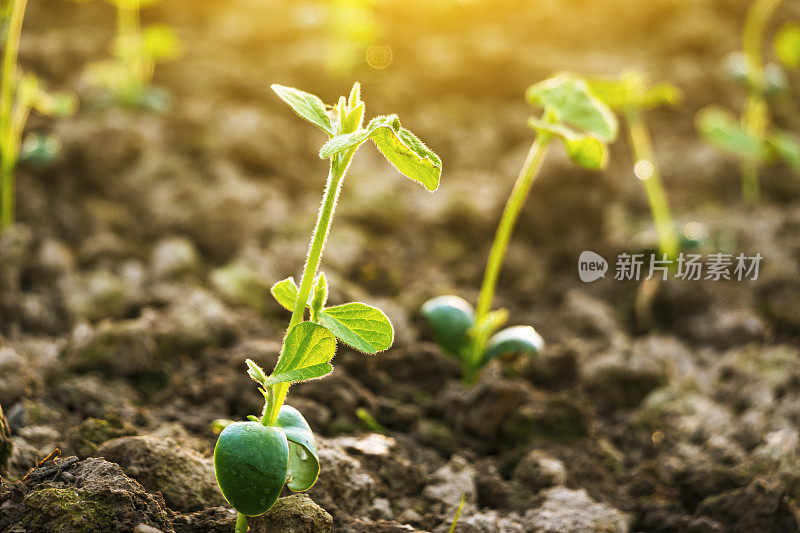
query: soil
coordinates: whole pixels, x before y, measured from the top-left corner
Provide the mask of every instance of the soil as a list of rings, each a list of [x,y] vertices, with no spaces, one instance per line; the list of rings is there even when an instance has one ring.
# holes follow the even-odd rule
[[[322,473],[308,495],[283,498],[271,514],[251,522],[251,531],[446,532],[464,495],[459,532],[800,531],[800,366],[800,179],[779,166],[762,169],[763,203],[752,209],[741,205],[736,164],[698,141],[693,116],[704,104],[741,105],[742,93],[726,81],[719,65],[737,46],[746,0],[589,2],[585,0],[433,2],[386,0],[375,5],[383,42],[392,45],[394,62],[382,71],[360,63],[346,75],[326,70],[331,34],[324,22],[324,3],[251,0],[204,2],[168,0],[143,12],[144,19],[172,24],[185,44],[185,57],[156,68],[155,81],[174,95],[172,110],[158,114],[98,106],[82,72],[86,64],[105,57],[113,31],[113,10],[104,3],[30,2],[20,61],[56,88],[77,91],[83,108],[76,116],[55,121],[33,116],[29,129],[58,133],[62,152],[51,166],[19,169],[19,222],[0,239],[0,533],[99,531],[171,532],[232,531],[235,516],[216,489],[211,460],[213,419],[242,419],[261,410],[261,396],[245,374],[246,356],[271,369],[288,317],[266,292],[273,282],[299,273],[326,175],[326,164],[315,155],[324,139],[267,91],[269,83],[293,85],[332,101],[359,79],[370,115],[394,112],[444,160],[443,184],[434,195],[399,175],[366,146],[348,176],[323,262],[334,304],[358,299],[384,308],[396,327],[396,346],[380,356],[363,356],[341,346],[328,379],[293,386],[287,402],[301,410],[318,436]],[[537,357],[492,362],[472,389],[460,384],[458,363],[439,352],[417,310],[428,297],[454,293],[474,302],[497,219],[531,139],[523,90],[557,70],[613,74],[627,67],[641,68],[684,89],[684,104],[647,115],[677,221],[706,228],[700,251],[763,254],[758,281],[666,281],[655,291],[650,325],[636,320],[637,282],[607,278],[584,285],[575,272],[579,252],[590,249],[607,258],[652,246],[652,222],[624,140],[614,145],[609,170],[599,174],[577,169],[554,150],[518,223],[494,303],[509,310],[512,324],[533,324],[548,344]],[[797,98],[775,106],[775,120],[789,130],[800,128]],[[364,426],[359,408],[373,416],[381,428]],[[792,3],[777,18],[800,16]],[[800,79],[790,75],[796,97]]]

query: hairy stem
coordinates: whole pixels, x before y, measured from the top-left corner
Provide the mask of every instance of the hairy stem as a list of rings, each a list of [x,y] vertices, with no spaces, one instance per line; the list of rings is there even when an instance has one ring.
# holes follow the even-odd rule
[[[14,95],[17,83],[17,61],[21,31],[27,0],[12,0],[13,4],[8,27],[2,65],[0,93],[0,229],[4,229],[10,226],[14,220],[15,197],[14,182],[14,171],[16,164],[15,148],[13,145],[12,118],[14,102]]]
[[[499,274],[507,247],[520,212],[530,192],[531,188],[540,169],[550,141],[550,137],[540,133],[530,148],[503,212],[490,252],[480,291],[476,314],[475,323],[480,324],[483,319],[490,311]],[[474,377],[474,367],[478,366],[482,353],[485,339],[472,339],[468,361],[468,368],[463,379],[471,381]]]
[[[626,111],[626,119],[628,123],[630,140],[636,163],[636,175],[643,183],[659,238],[660,253],[667,255],[668,260],[675,260],[679,252],[679,244],[658,164],[656,160],[650,135],[639,111],[635,109]]]
[[[234,533],[247,533],[248,529],[248,525],[247,516],[237,512],[237,515]]]
[[[330,170],[316,224],[311,240],[297,298],[286,333],[287,334],[304,319],[306,305],[313,286],[331,224],[332,218],[343,181],[346,172],[353,152],[351,151],[341,156],[337,156],[332,160]],[[274,386],[274,394],[267,403],[267,408],[261,422],[267,425],[274,425],[289,388],[289,384],[281,383]]]

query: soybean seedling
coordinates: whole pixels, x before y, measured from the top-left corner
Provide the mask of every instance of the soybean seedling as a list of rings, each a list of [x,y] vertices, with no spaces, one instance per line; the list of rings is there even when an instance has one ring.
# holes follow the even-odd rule
[[[743,30],[743,50],[730,55],[727,70],[733,79],[745,88],[747,95],[739,120],[723,107],[710,106],[700,111],[697,118],[697,129],[707,142],[722,152],[740,159],[743,200],[753,206],[760,199],[759,168],[764,163],[776,160],[784,160],[795,172],[800,173],[800,143],[796,136],[775,126],[770,119],[769,100],[785,92],[787,85],[784,74],[779,65],[773,63],[765,64],[763,54],[764,35],[769,20],[782,0],[755,0],[748,10]]]
[[[0,78],[0,230],[8,228],[15,220],[16,187],[15,180],[15,171],[20,157],[23,131],[31,110],[43,115],[61,116],[73,113],[77,105],[75,96],[64,93],[48,93],[35,75],[28,73],[19,73],[17,63],[22,26],[27,0],[11,0],[10,4]]]
[[[529,119],[529,125],[536,131],[536,136],[506,204],[492,244],[475,312],[469,303],[457,296],[439,296],[426,302],[420,309],[430,325],[437,343],[444,352],[459,359],[462,365],[462,376],[465,383],[472,384],[483,366],[496,357],[509,354],[536,354],[544,345],[541,337],[531,326],[516,326],[497,331],[509,318],[506,309],[490,310],[503,259],[517,219],[542,165],[548,149],[555,139],[561,143],[572,161],[586,168],[599,169],[605,166],[607,159],[607,144],[616,138],[618,126],[614,114],[599,100],[590,93],[585,81],[571,75],[563,74],[534,85],[527,90],[526,97],[530,105],[543,111],[542,116]]]
[[[337,340],[365,353],[374,354],[388,349],[393,341],[393,328],[385,314],[378,309],[358,302],[326,307],[328,290],[326,278],[318,269],[343,180],[355,152],[366,140],[372,140],[383,155],[404,175],[419,182],[431,191],[437,189],[441,173],[441,160],[409,131],[401,127],[397,115],[375,117],[364,127],[363,120],[365,106],[357,82],[347,98],[341,97],[335,106],[326,107],[318,97],[292,88],[276,85],[271,87],[295,112],[324,131],[330,138],[320,149],[320,156],[330,160],[330,170],[299,287],[291,277],[276,283],[270,290],[278,303],[292,313],[277,364],[269,377],[254,361],[247,360],[248,375],[257,382],[266,402],[260,417],[251,416],[249,422],[233,422],[222,430],[214,451],[214,462],[217,481],[223,495],[238,512],[236,532],[247,531],[247,517],[262,514],[271,508],[285,484],[293,491],[305,491],[315,483],[320,469],[314,435],[299,411],[283,404],[291,383],[323,377],[332,371],[331,360],[335,355]],[[304,320],[308,308],[310,320]]]
[[[169,26],[162,24],[151,25],[143,28],[140,22],[140,8],[155,4],[160,0],[105,0],[116,8],[116,34],[112,47],[112,59],[96,62],[89,65],[88,76],[92,83],[106,90],[111,100],[124,107],[162,112],[167,110],[170,104],[170,95],[164,89],[151,85],[155,63],[173,60],[182,54],[182,46],[174,32]]]
[[[658,163],[656,159],[649,130],[644,120],[643,113],[655,107],[677,104],[681,98],[680,90],[670,84],[659,84],[649,87],[646,75],[637,71],[627,71],[618,78],[596,78],[588,81],[591,92],[611,109],[621,115],[625,120],[629,139],[634,158],[634,174],[643,184],[658,236],[660,253],[673,261],[678,257],[680,243],[674,225],[667,197],[663,185]]]

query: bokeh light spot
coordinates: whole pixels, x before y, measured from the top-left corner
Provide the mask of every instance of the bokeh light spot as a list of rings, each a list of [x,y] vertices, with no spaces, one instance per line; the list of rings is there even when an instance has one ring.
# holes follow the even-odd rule
[[[652,177],[654,170],[653,164],[649,161],[645,160],[640,160],[636,162],[634,168],[634,172],[637,178],[641,180],[646,180]]]
[[[385,45],[372,45],[366,51],[366,60],[370,67],[377,69],[385,69],[392,63],[393,57],[392,47]]]

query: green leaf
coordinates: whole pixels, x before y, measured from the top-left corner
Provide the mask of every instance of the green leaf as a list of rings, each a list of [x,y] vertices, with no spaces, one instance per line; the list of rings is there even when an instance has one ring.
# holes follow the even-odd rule
[[[148,57],[155,61],[166,61],[178,58],[183,52],[182,46],[173,29],[166,25],[162,24],[150,25],[142,31],[142,45],[144,54]]]
[[[501,355],[513,353],[534,355],[544,347],[544,341],[540,335],[530,326],[516,326],[502,330],[490,338],[483,356],[483,365],[493,358]]]
[[[270,88],[299,115],[322,129],[330,135],[334,135],[334,131],[324,103],[315,95],[308,93],[289,87],[273,84]]]
[[[783,64],[791,68],[796,68],[800,67],[800,24],[794,23],[787,23],[780,30],[775,40],[775,47],[776,55]]]
[[[289,459],[287,477],[287,486],[294,491],[304,491],[310,489],[316,481],[320,471],[317,447],[315,439],[310,427],[300,412],[293,407],[284,404],[280,409],[276,424],[284,431],[289,444]]]
[[[391,323],[384,313],[378,309],[362,303],[349,303],[327,308],[320,313],[320,323],[324,326],[343,342],[360,351],[369,354],[374,354],[385,350],[392,346],[394,332]]]
[[[271,287],[270,292],[278,303],[287,310],[293,311],[298,296],[299,290],[292,276],[287,278],[276,283]]]
[[[461,350],[466,344],[468,340],[468,333],[474,324],[475,318],[474,310],[470,304],[460,297],[447,295],[437,297],[427,301],[421,308],[421,312],[431,327],[436,341],[443,350],[454,356],[458,357]]]
[[[372,139],[387,160],[403,174],[411,179],[419,182],[430,191],[435,191],[438,187],[443,165],[437,155],[433,152],[409,130],[402,128],[398,130],[383,128],[378,130],[372,135]]]
[[[650,88],[642,95],[639,103],[642,108],[647,109],[664,106],[675,106],[681,103],[683,96],[682,91],[676,86],[666,83],[661,83]]]
[[[770,136],[769,141],[769,145],[778,157],[782,158],[795,173],[800,173],[800,141],[797,136],[787,132],[781,131],[777,131]]]
[[[761,139],[756,138],[743,128],[733,115],[724,109],[714,106],[709,106],[699,112],[697,118],[697,128],[702,137],[710,144],[722,152],[747,160],[761,161],[765,159],[764,144]]]
[[[247,372],[250,378],[257,382],[263,387],[267,387],[267,378],[265,373],[261,367],[249,358],[245,361],[248,368]]]
[[[508,312],[504,309],[500,309],[491,311],[485,315],[481,321],[476,323],[471,332],[474,338],[487,338],[491,335],[504,324],[508,321]]]
[[[341,152],[358,146],[367,140],[371,133],[369,129],[360,129],[360,130],[347,134],[338,135],[332,138],[321,147],[319,155],[323,159],[332,157]]]
[[[336,340],[329,330],[320,325],[310,322],[301,322],[290,331],[285,340],[281,357],[272,375],[278,375],[293,370],[328,362],[334,357],[336,349]]]
[[[322,310],[327,300],[328,286],[324,273],[320,272],[317,278],[313,291],[311,301],[311,308],[313,316],[318,316]]]
[[[663,83],[648,87],[647,77],[641,72],[633,70],[624,72],[619,78],[593,78],[586,80],[587,86],[592,95],[597,98],[612,110],[619,111],[624,111],[629,108],[646,110],[666,105],[677,105],[682,98],[681,90],[671,84]]]
[[[442,163],[438,156],[433,152],[409,130],[402,128],[396,115],[374,117],[365,128],[352,133],[336,136],[325,144],[320,151],[320,157],[328,158],[342,151],[357,147],[367,139],[371,138],[386,159],[400,172],[411,179],[419,182],[429,190],[433,191],[437,189],[442,170]]]
[[[568,155],[572,161],[587,169],[596,170],[606,167],[608,156],[605,145],[601,141],[589,135],[579,139],[565,140],[564,145]]]
[[[535,118],[528,118],[529,125],[539,133],[545,132],[560,138],[571,160],[587,169],[596,170],[604,168],[607,164],[608,154],[606,146],[602,141],[591,135],[581,134],[574,131],[562,124],[551,124]]]
[[[319,378],[332,372],[333,368],[329,363],[321,363],[292,370],[277,374],[272,374],[269,378],[265,378],[264,386],[267,387],[280,383],[294,383]]]
[[[609,108],[598,99],[591,94],[584,81],[565,74],[557,76],[534,85],[529,88],[526,93],[526,97],[531,106],[544,108],[546,116],[555,116],[556,122],[563,123],[590,134],[605,142],[613,141],[616,137],[618,129],[617,120]]]

